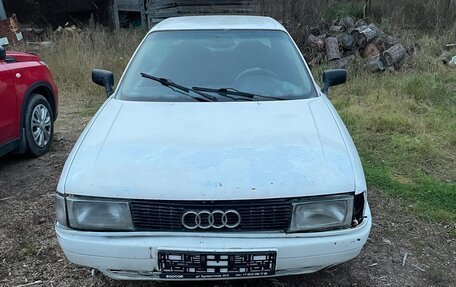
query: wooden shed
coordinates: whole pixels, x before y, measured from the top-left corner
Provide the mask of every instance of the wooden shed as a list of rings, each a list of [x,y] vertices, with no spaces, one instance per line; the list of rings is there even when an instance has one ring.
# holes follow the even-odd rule
[[[130,25],[147,27],[146,4],[146,0],[113,0],[113,19],[116,30],[122,27],[126,28]]]
[[[108,11],[112,0],[25,0],[0,0],[3,5],[6,17],[10,17],[15,13],[19,21],[25,27],[33,27],[44,28],[51,25],[54,29],[59,26],[63,26],[67,22],[79,25],[89,22],[92,17],[99,23],[105,25],[109,24],[110,16]],[[2,7],[0,7],[0,14],[2,14]]]

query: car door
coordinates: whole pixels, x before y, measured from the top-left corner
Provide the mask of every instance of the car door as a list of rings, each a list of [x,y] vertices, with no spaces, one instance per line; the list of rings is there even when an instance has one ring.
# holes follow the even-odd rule
[[[13,140],[19,138],[19,130],[17,129],[18,119],[16,104],[16,97],[15,92],[13,75],[11,71],[9,71],[5,63],[6,62],[0,62],[0,146]]]

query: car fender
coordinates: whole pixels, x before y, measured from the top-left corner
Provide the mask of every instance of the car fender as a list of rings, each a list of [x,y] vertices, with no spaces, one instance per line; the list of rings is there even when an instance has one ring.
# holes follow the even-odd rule
[[[19,153],[25,152],[27,145],[25,138],[25,130],[24,126],[25,116],[25,110],[28,102],[30,98],[34,91],[40,88],[45,88],[50,92],[50,96],[53,101],[49,103],[51,106],[54,117],[54,121],[57,117],[57,105],[56,94],[50,83],[43,81],[38,81],[28,87],[26,91],[22,100],[22,103],[20,111],[20,123],[19,128],[20,140]]]

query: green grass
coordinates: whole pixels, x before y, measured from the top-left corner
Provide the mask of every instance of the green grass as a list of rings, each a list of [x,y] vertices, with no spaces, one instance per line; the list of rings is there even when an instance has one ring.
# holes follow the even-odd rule
[[[330,96],[333,103],[350,131],[362,159],[368,185],[389,195],[399,198],[412,211],[424,219],[450,226],[450,235],[456,238],[456,70],[440,65],[437,61],[439,40],[425,36],[419,39],[422,49],[402,71],[378,75],[364,74],[357,64],[350,67],[351,77],[348,83],[332,90]]]
[[[343,17],[350,16],[357,18],[362,18],[363,16],[363,8],[365,4],[365,2],[361,0],[362,1],[358,0],[359,1],[352,1],[349,3],[342,2],[340,3],[335,3],[328,8],[324,14],[324,18],[330,21],[337,20]]]
[[[25,246],[24,251],[25,255],[28,256],[32,256],[36,255],[36,254],[38,251],[38,249],[36,245],[34,244],[36,243],[29,243]]]

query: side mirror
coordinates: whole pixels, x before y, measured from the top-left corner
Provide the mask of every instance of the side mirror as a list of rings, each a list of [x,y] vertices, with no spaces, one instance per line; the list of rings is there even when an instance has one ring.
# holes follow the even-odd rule
[[[4,48],[0,45],[0,60],[5,60],[6,58],[6,52]]]
[[[113,88],[114,84],[114,76],[112,72],[105,70],[98,69],[94,69],[92,72],[92,81],[96,84],[105,87],[107,97],[109,97],[113,94],[114,90]]]
[[[328,70],[324,72],[323,73],[323,85],[322,92],[325,94],[329,93],[328,92],[330,87],[342,84],[346,82],[347,80],[347,70],[343,69],[334,69],[332,70]]]

